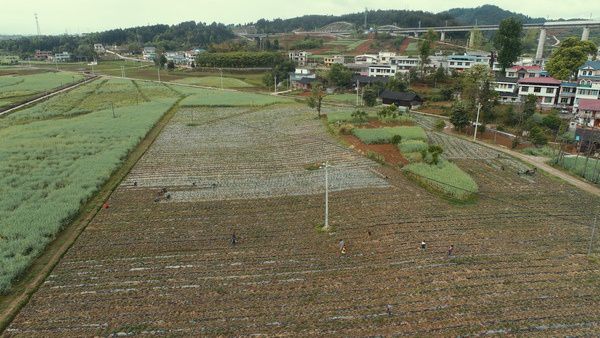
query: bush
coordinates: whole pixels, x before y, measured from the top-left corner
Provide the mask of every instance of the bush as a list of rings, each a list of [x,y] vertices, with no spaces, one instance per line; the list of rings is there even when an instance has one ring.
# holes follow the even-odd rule
[[[537,146],[541,146],[547,144],[548,140],[542,129],[536,126],[532,128],[531,129],[529,133],[529,138],[533,144]]]
[[[401,143],[402,139],[403,138],[399,135],[394,135],[391,140],[391,143],[397,145]]]
[[[367,152],[367,157],[370,159],[375,161],[381,164],[385,164],[385,160],[384,156],[376,152],[370,151]]]
[[[435,130],[439,131],[443,131],[445,127],[446,126],[445,121],[440,119],[440,120],[437,121],[434,126]]]
[[[339,132],[344,135],[351,135],[354,128],[354,126],[353,124],[345,123],[346,124],[342,124],[339,129]]]

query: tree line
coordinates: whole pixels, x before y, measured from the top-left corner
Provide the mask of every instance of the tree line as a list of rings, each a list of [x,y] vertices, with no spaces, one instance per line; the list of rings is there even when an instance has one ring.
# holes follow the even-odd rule
[[[280,64],[284,61],[284,57],[281,53],[273,52],[218,52],[216,53],[203,53],[198,56],[196,62],[198,67],[232,68],[244,68],[271,67]]]
[[[130,51],[139,52],[147,45],[152,45],[161,50],[181,50],[199,47],[205,48],[213,44],[217,44],[234,38],[233,32],[225,25],[218,23],[207,24],[199,22],[189,21],[173,25],[153,25],[122,29],[116,29],[82,35],[67,35],[22,37],[0,41],[0,49],[17,54],[23,57],[31,56],[37,50],[47,50],[55,52],[69,52],[78,56],[93,57],[93,44],[100,43],[107,45],[125,45]]]

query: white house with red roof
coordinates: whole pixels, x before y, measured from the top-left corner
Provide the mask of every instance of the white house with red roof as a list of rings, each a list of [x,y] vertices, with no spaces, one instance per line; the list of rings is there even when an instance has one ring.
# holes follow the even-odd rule
[[[561,81],[550,77],[527,77],[518,80],[519,89],[518,94],[522,102],[525,102],[527,96],[532,94],[536,96],[538,100],[538,104],[543,108],[551,108],[557,104],[561,83]]]
[[[580,99],[576,112],[576,116],[578,120],[578,124],[583,125],[581,126],[600,128],[600,99]]]
[[[520,79],[527,78],[541,77],[543,73],[542,67],[536,65],[532,66],[515,66],[506,69],[506,78],[516,78]]]

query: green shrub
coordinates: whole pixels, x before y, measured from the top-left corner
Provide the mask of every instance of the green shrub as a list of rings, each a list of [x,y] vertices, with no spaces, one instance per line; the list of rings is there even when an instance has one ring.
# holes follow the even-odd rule
[[[440,119],[435,123],[434,128],[438,131],[443,131],[445,127],[446,126],[445,121]]]

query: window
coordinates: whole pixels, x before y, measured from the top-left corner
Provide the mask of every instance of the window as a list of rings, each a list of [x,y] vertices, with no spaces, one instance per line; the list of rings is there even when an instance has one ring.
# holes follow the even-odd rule
[[[566,104],[568,103],[568,98],[562,98],[561,101],[561,103]]]
[[[463,62],[458,62],[457,64],[458,66],[462,66],[463,64]]]
[[[551,97],[545,97],[544,99],[544,103],[551,103],[553,102],[553,98]]]
[[[540,93],[541,91],[541,87],[534,87],[534,92],[536,93]]]
[[[521,86],[521,91],[523,92],[527,92],[529,91],[529,87],[527,86],[523,86],[522,88]]]
[[[530,78],[534,78],[535,76],[535,74],[531,73],[529,75]]]
[[[515,77],[515,73],[513,72],[509,72],[508,75],[508,77]]]
[[[456,64],[452,61],[451,60],[450,65],[454,65]]]
[[[546,93],[549,94],[554,94],[554,88],[546,88]]]

